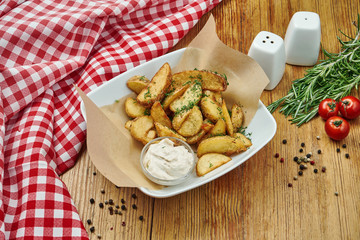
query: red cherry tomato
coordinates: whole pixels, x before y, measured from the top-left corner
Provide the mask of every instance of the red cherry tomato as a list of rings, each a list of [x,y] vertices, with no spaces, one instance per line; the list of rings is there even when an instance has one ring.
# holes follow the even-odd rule
[[[355,97],[351,96],[347,96],[343,98],[342,98],[340,102],[340,111],[343,117],[347,118],[348,119],[353,119],[357,118],[360,114],[360,100]]]
[[[334,140],[341,140],[345,138],[349,133],[350,129],[350,125],[349,124],[346,120],[341,117],[337,116],[333,116],[328,119],[325,124],[325,130],[328,136]]]
[[[322,119],[326,120],[331,117],[333,116],[337,116],[338,114],[339,108],[339,104],[334,100],[329,98],[325,98],[327,99],[322,100],[320,104],[319,105],[318,112]]]

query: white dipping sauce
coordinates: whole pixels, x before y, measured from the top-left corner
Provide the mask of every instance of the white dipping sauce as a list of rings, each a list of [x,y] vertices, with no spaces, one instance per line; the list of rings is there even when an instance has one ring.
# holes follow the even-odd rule
[[[151,175],[157,178],[165,180],[170,180],[179,178],[184,176],[188,173],[191,168],[193,164],[194,158],[192,154],[183,146],[174,146],[174,142],[168,139],[169,138],[165,138],[158,143],[151,144],[143,160],[144,165],[145,167]]]

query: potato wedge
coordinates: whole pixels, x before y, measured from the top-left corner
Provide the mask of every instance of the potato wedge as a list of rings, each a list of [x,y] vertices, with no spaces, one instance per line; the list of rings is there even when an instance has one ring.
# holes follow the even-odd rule
[[[172,125],[175,130],[179,130],[181,127],[184,121],[187,119],[191,112],[191,109],[187,109],[185,110],[175,114],[172,120]]]
[[[221,105],[218,104],[215,100],[208,96],[206,96],[202,98],[200,103],[202,114],[203,112],[204,117],[209,119],[213,122],[215,123],[216,122],[221,118],[222,118],[222,112]]]
[[[146,113],[148,110],[143,105],[139,104],[135,98],[129,97],[125,100],[124,104],[125,106],[125,111],[127,115],[131,118],[134,118],[146,115]]]
[[[170,110],[176,113],[180,112],[186,109],[190,109],[194,106],[198,104],[202,96],[202,89],[200,84],[199,83],[195,83],[188,87],[187,89],[182,96],[174,100],[170,105]]]
[[[214,126],[209,119],[205,119],[202,124],[201,129],[196,135],[187,138],[187,140],[186,140],[188,144],[194,144],[200,141]]]
[[[185,71],[173,74],[172,79],[172,86],[176,88],[182,86],[186,83],[190,81],[193,82],[197,81],[201,82],[202,86],[203,89],[215,91],[225,91],[227,87],[227,80],[222,76],[218,74],[209,71],[201,70],[192,70],[188,71]]]
[[[131,126],[134,120],[128,120],[125,124],[125,128],[130,131]]]
[[[231,112],[231,121],[233,125],[234,131],[235,132],[237,132],[241,127],[243,123],[244,117],[244,115],[242,109],[237,103],[233,104]]]
[[[154,123],[152,117],[150,116],[142,116],[133,120],[133,121],[130,128],[130,132],[133,137],[137,140],[141,142],[145,145],[146,144],[150,141],[155,138],[156,135],[150,134],[149,133],[150,130],[154,127]]]
[[[161,123],[163,125],[167,126],[168,128],[172,128],[172,124],[171,121],[163,109],[159,101],[156,101],[152,106],[150,112],[150,114],[154,121],[157,122]]]
[[[200,157],[205,154],[208,153],[220,153],[229,156],[234,153],[236,153],[247,150],[242,140],[227,135],[225,136],[217,136],[205,139],[200,142],[197,149],[197,156]]]
[[[127,87],[138,95],[145,87],[149,84],[150,80],[144,76],[143,76],[136,75],[127,80]]]
[[[225,120],[223,120],[222,118],[218,120],[212,129],[208,132],[204,138],[207,138],[217,136],[221,136],[226,135],[226,125]]]
[[[209,154],[205,154],[199,158],[196,167],[196,172],[198,176],[202,176],[211,171],[230,161],[232,159],[231,158],[225,155],[216,153],[207,153]]]
[[[221,106],[222,104],[222,100],[223,100],[221,92],[216,92],[208,90],[204,90],[203,95],[204,96],[205,96],[209,97]]]
[[[154,123],[157,133],[157,134],[159,137],[163,137],[167,136],[174,137],[178,138],[184,141],[186,141],[186,139],[182,136],[179,134],[175,132],[171,129],[157,122]]]
[[[226,128],[228,135],[233,136],[234,134],[233,124],[232,124],[230,115],[227,108],[225,100],[223,98],[222,107],[222,114],[225,120],[226,126]]]
[[[189,115],[187,119],[184,121],[179,130],[177,130],[178,133],[185,137],[188,137],[196,135],[200,130],[203,122],[203,117],[201,112],[198,106],[194,106],[191,110]]]
[[[249,139],[244,135],[238,132],[239,133],[235,133],[234,136],[234,137],[239,139],[243,142],[245,147],[248,148],[253,145],[252,144],[252,143],[250,139]]]
[[[149,84],[139,93],[137,97],[137,101],[141,104],[147,107],[149,107],[156,101],[161,101],[168,87],[170,86],[171,82],[171,69],[169,64],[165,63],[158,71],[153,77]]]
[[[163,108],[166,112],[169,108],[171,103],[176,99],[182,96],[187,89],[188,89],[189,85],[187,85],[177,88],[166,94],[166,96],[163,101]]]

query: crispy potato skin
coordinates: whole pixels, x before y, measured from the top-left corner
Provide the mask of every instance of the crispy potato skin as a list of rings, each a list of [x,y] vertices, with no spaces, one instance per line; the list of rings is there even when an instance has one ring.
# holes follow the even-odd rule
[[[224,77],[209,71],[201,70],[188,70],[190,71],[185,71],[173,74],[172,79],[172,86],[174,87],[178,87],[183,85],[190,81],[191,82],[200,81],[204,90],[219,91],[225,91],[227,87],[227,82],[225,78]]]
[[[233,125],[234,131],[236,132],[242,127],[244,119],[244,115],[241,107],[237,104],[233,104],[231,112],[232,112],[231,117],[231,121]]]
[[[233,136],[234,134],[233,124],[232,124],[229,112],[228,111],[226,104],[224,99],[223,98],[222,107],[222,114],[225,120],[226,126],[226,128],[228,135]]]
[[[137,140],[141,142],[145,145],[146,144],[150,141],[155,138],[155,135],[151,134],[149,136],[149,131],[154,127],[154,123],[152,118],[150,117],[152,116],[142,116],[133,120],[133,121],[130,127],[130,132],[133,137]]]
[[[167,136],[174,137],[178,138],[186,142],[186,139],[182,136],[179,134],[175,132],[171,129],[157,122],[155,122],[155,127],[159,137],[163,137]]]
[[[196,172],[198,176],[202,176],[217,168],[226,163],[230,161],[231,159],[230,157],[222,154],[216,153],[209,153],[202,155],[198,160],[196,167]]]
[[[155,101],[161,101],[166,91],[170,85],[171,83],[171,69],[169,64],[165,63],[158,71],[154,76],[146,88],[145,88],[138,94],[137,99],[138,102],[146,107],[150,107]]]
[[[196,106],[192,108],[188,117],[183,123],[181,126],[181,127],[177,132],[183,136],[186,137],[190,137],[196,135],[201,129],[203,118],[202,114],[198,106]]]
[[[246,148],[243,142],[239,139],[227,135],[225,136],[217,136],[205,139],[200,142],[197,149],[197,156],[200,157],[205,154],[208,153],[218,153],[223,154],[229,156],[235,153],[238,153],[246,150]]]
[[[152,117],[155,122],[158,122],[169,128],[172,128],[172,124],[171,121],[165,112],[161,105],[159,101],[156,101],[152,106],[150,112],[151,117]]]
[[[125,104],[125,111],[127,115],[131,118],[135,118],[137,117],[144,116],[147,109],[142,105],[137,102],[135,98],[129,97],[125,100],[124,106]]]

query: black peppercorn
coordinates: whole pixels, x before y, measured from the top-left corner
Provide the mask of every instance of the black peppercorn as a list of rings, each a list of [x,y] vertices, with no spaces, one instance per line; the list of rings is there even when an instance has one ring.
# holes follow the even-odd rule
[[[348,153],[346,153],[345,156],[347,158],[349,158],[350,157]]]
[[[93,173],[94,177],[96,174],[95,170]]]
[[[301,149],[300,147],[299,152],[302,153],[303,151],[302,147]]]
[[[285,139],[283,139],[282,143],[285,144],[287,143],[287,140]]]
[[[126,210],[126,206],[124,205],[122,205],[121,208],[122,210]]]
[[[123,199],[121,199],[121,203],[124,204],[125,202],[125,200]]]
[[[119,205],[114,206],[118,209],[120,208]]]
[[[91,219],[87,219],[87,222],[90,226],[91,222]]]
[[[103,189],[101,189],[101,193],[104,194],[105,192],[105,190]]]
[[[137,209],[137,208],[136,204],[133,204],[132,207],[133,209]]]
[[[135,193],[133,193],[132,196],[133,199],[136,199],[137,197]]]
[[[301,172],[300,170],[298,173],[299,176],[302,176],[303,174],[302,170]]]
[[[95,202],[95,201],[92,197],[90,200],[91,205],[92,204],[96,203]]]
[[[109,199],[109,204],[112,205],[114,204],[113,199]]]
[[[346,144],[343,144],[342,147],[345,148],[347,147]]]
[[[93,232],[95,231],[95,227],[93,225],[90,229],[90,232],[94,233]]]
[[[305,169],[305,166],[302,164],[300,164],[300,169],[303,170]]]
[[[301,144],[301,147],[305,147],[305,143],[303,141]]]
[[[140,217],[139,215],[139,220],[142,221],[143,221],[144,217],[141,215]]]
[[[338,148],[335,150],[339,153],[340,152],[340,148]]]
[[[99,203],[99,207],[102,208],[104,208],[104,204],[103,203]]]
[[[321,155],[321,150],[320,149],[317,151],[319,155],[320,153]]]
[[[106,206],[108,203],[108,201],[106,200],[104,202]]]
[[[317,173],[318,171],[318,169],[314,169],[314,173]]]
[[[305,156],[308,158],[312,157],[311,156],[311,154],[309,153]]]
[[[296,156],[292,159],[296,162],[297,162],[299,158]]]

